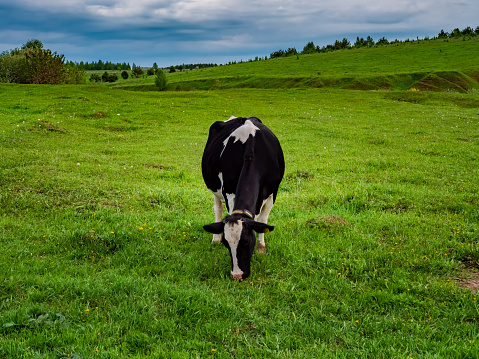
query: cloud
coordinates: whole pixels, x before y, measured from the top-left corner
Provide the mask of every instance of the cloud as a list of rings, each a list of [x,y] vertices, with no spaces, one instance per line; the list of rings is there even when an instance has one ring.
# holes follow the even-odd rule
[[[375,38],[391,35],[396,38],[433,36],[443,29],[449,31],[456,27],[477,26],[476,16],[479,12],[479,2],[475,0],[465,0],[455,3],[450,0],[385,0],[372,2],[364,0],[344,0],[340,2],[319,0],[102,0],[18,0],[11,2],[0,1],[0,39],[4,39],[0,51],[19,46],[31,38],[38,38],[53,50],[64,53],[67,58],[76,61],[101,58],[112,61],[140,62],[147,66],[155,57],[185,62],[189,59],[211,59],[240,56],[236,59],[265,55],[281,48],[296,47],[300,50],[307,42],[312,41],[319,45],[326,45],[344,37],[353,39],[357,36],[371,35]]]

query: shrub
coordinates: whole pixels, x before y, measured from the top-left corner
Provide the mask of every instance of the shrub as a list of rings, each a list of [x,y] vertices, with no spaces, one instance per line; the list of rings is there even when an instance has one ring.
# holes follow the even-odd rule
[[[108,82],[115,82],[119,79],[118,78],[117,74],[109,74],[108,77]]]
[[[160,69],[158,69],[155,80],[155,84],[159,90],[160,91],[164,90],[166,88],[167,80],[166,74]]]
[[[43,84],[78,83],[84,83],[84,73],[80,70],[73,67],[69,68],[66,66],[64,56],[43,48],[43,44],[39,40],[33,39],[23,45],[21,49],[17,48],[8,52],[3,52],[0,56],[0,82]]]
[[[149,68],[147,71],[147,75],[150,76],[154,75],[155,74],[155,70],[153,68]]]
[[[25,61],[25,57],[20,55],[14,55],[6,54],[1,56],[0,57],[0,82],[13,83],[26,83],[25,68],[26,64]]]
[[[132,75],[133,75],[137,78],[143,74],[143,70],[139,67],[138,66],[134,66],[132,70]]]
[[[92,82],[99,82],[103,79],[97,74],[95,73],[91,75],[89,81]]]
[[[25,58],[26,64],[25,69],[26,79],[27,83],[40,84],[57,84],[65,82],[66,70],[64,63],[64,55],[57,54],[57,53],[47,49],[42,49],[34,48],[25,50]]]
[[[129,75],[127,71],[125,70],[121,72],[121,77],[126,80],[127,78],[128,80]]]
[[[72,68],[67,68],[65,76],[65,81],[63,81],[67,84],[80,84],[85,83],[85,72],[79,68],[78,67],[74,67]]]

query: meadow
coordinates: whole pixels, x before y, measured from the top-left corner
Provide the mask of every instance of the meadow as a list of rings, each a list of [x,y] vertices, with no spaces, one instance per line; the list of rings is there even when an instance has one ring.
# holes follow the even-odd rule
[[[0,244],[0,358],[449,358],[475,358],[479,356],[479,313],[476,288],[469,289],[478,278],[479,212],[479,96],[476,89],[466,92],[422,91],[399,89],[372,91],[312,87],[269,89],[236,88],[199,91],[145,91],[148,79],[137,82],[142,91],[127,91],[125,87],[97,85],[0,85]],[[203,183],[199,167],[210,124],[233,116],[257,116],[277,134],[285,153],[286,173],[268,223],[276,227],[266,238],[267,255],[253,254],[251,277],[240,283],[229,280],[230,260],[226,247],[211,243],[211,235],[201,227],[214,221],[212,196]],[[213,73],[214,69],[169,76],[171,84],[187,76]],[[250,73],[266,62],[251,63]],[[473,64],[455,70],[474,70]],[[439,71],[454,70],[444,65]]]

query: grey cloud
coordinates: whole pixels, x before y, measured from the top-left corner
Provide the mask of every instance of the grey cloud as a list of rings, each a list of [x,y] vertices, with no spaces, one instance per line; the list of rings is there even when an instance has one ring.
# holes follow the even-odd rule
[[[362,0],[344,0],[340,2],[311,0],[147,0],[18,0],[11,2],[0,0],[0,51],[19,46],[30,38],[38,38],[53,50],[64,53],[67,58],[76,61],[101,58],[110,61],[133,62],[149,65],[155,57],[172,61],[189,62],[195,59],[208,59],[213,62],[220,58],[246,59],[250,57],[266,55],[280,48],[297,47],[299,51],[309,40],[323,46],[345,37],[351,40],[357,36],[370,35],[376,38],[389,35],[395,37],[433,36],[443,28],[448,31],[455,27],[478,26],[476,17],[479,12],[479,2],[475,0],[463,0],[455,4],[449,0],[385,0],[374,2]]]

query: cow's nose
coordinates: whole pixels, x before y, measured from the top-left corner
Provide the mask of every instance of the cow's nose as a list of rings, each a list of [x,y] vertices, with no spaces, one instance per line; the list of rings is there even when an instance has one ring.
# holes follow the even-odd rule
[[[232,274],[232,278],[233,280],[237,280],[241,281],[243,280],[242,275],[243,274]]]

